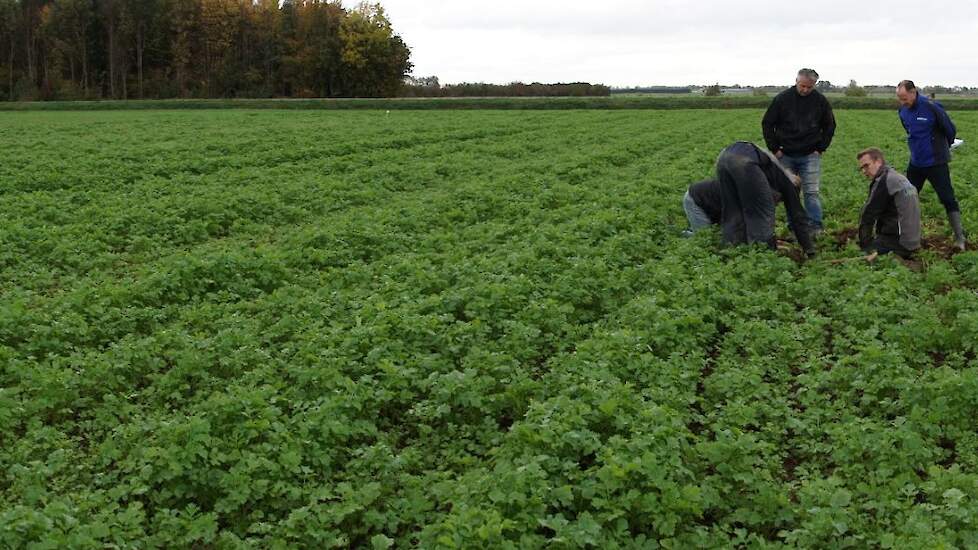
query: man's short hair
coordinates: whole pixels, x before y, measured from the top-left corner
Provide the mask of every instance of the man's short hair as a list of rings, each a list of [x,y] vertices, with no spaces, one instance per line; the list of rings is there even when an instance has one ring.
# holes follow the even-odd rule
[[[809,79],[813,81],[818,81],[819,77],[818,73],[813,69],[807,68],[803,68],[798,71],[798,77],[803,78]]]
[[[898,84],[897,89],[902,88],[908,92],[915,91],[916,89],[914,82],[910,80],[903,80]]]
[[[869,156],[874,161],[878,160],[885,162],[883,152],[879,148],[875,147],[871,147],[865,149],[861,151],[857,154],[856,159],[859,160],[864,156]]]

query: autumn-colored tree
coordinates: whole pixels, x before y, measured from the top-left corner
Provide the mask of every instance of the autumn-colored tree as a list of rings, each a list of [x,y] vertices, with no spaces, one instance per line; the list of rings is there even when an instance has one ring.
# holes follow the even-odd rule
[[[224,95],[219,82],[223,67],[232,59],[235,44],[236,32],[241,16],[240,6],[236,0],[200,0],[201,4],[200,17],[201,21],[202,54],[201,58],[206,96],[219,96]]]
[[[313,91],[316,96],[329,97],[341,92],[337,88],[337,83],[341,69],[341,27],[346,14],[339,1],[329,2],[306,1],[299,6],[298,33],[300,48],[297,56],[301,63],[300,75],[305,89]]]
[[[125,0],[127,17],[131,30],[131,35],[135,52],[135,56],[138,97],[143,98],[145,94],[144,85],[144,71],[147,45],[158,45],[158,38],[161,33],[160,25],[163,14],[163,5],[161,0]]]
[[[178,96],[183,97],[190,95],[191,90],[197,88],[199,84],[194,66],[194,59],[198,52],[197,46],[200,30],[200,4],[194,0],[170,0],[169,12],[170,20],[170,66],[176,83]]]
[[[252,20],[255,46],[251,47],[254,57],[253,72],[249,71],[247,80],[253,87],[257,84],[262,95],[272,95],[278,87],[276,80],[278,76],[282,46],[282,37],[280,30],[282,23],[282,14],[279,8],[279,0],[257,0],[252,11]]]
[[[126,80],[120,72],[120,58],[125,52],[125,41],[119,34],[124,34],[127,29],[127,11],[123,0],[98,0],[98,16],[104,31],[104,59],[108,72],[108,92],[110,98],[126,97],[125,91],[121,85]]]
[[[93,14],[91,0],[60,0],[55,6],[55,28],[59,42],[63,46],[62,54],[69,67],[69,83],[78,89],[82,97],[87,96],[90,82],[89,65],[89,28],[92,24]]]
[[[14,66],[16,35],[18,27],[18,20],[19,12],[16,0],[0,0],[0,47],[6,48],[6,55],[0,58],[6,60],[1,72],[6,73],[7,91],[7,97],[11,100],[15,100],[14,79]]]
[[[36,89],[38,78],[37,64],[38,54],[38,30],[40,19],[40,12],[44,4],[43,0],[21,0],[21,16],[19,21],[24,42],[26,77],[30,87]]]
[[[373,97],[396,95],[402,84],[402,77],[410,71],[413,65],[409,62],[410,50],[400,37],[394,34],[389,21],[381,5],[362,2],[344,19],[340,28],[340,36],[343,45],[342,50],[343,76],[349,95]]]
[[[349,11],[336,0],[253,0],[0,0],[0,93],[10,99],[189,97],[288,96],[376,96],[396,94],[411,65],[408,46],[395,34],[380,4],[362,4]]]

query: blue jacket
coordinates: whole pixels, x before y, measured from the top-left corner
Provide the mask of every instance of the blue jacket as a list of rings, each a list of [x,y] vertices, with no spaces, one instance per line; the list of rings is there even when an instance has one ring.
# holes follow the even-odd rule
[[[924,168],[947,163],[950,159],[950,146],[956,137],[956,129],[953,123],[941,105],[937,102],[918,94],[917,99],[911,107],[900,107],[899,116],[907,134],[907,139],[911,157],[910,164],[916,167]]]

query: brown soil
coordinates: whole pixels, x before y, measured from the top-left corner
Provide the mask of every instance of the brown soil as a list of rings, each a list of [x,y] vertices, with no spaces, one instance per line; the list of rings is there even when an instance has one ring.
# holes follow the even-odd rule
[[[789,258],[799,265],[805,262],[807,258],[803,250],[792,242],[779,239],[777,241],[778,253]]]
[[[924,237],[922,240],[922,250],[935,250],[941,258],[949,259],[954,255],[961,252],[954,245],[952,240],[947,237]]]
[[[831,242],[835,244],[836,250],[841,250],[846,247],[849,241],[855,241],[858,237],[858,228],[846,228],[828,233],[829,240],[823,237],[823,241]]]
[[[949,259],[954,255],[960,252],[954,245],[952,240],[945,236],[931,236],[922,238],[921,250],[932,250],[936,252],[938,256],[945,259]],[[845,248],[851,240],[854,242],[858,239],[858,228],[845,228],[827,233],[828,239],[822,237],[822,246],[833,243],[837,251]]]

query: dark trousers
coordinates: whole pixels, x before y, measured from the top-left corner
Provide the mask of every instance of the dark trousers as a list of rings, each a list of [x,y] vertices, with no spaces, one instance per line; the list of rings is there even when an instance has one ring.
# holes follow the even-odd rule
[[[959,206],[956,200],[950,177],[948,163],[927,167],[917,167],[911,164],[907,167],[907,177],[911,184],[917,189],[918,193],[921,191],[925,180],[930,181],[942,204],[948,214],[959,211]]]
[[[739,142],[728,147],[721,153],[717,163],[717,178],[721,185],[721,226],[723,241],[728,244],[764,243],[774,248],[775,205],[770,186],[764,173],[758,164],[759,160],[757,151],[751,144]]]
[[[911,258],[914,252],[907,249],[900,244],[899,236],[895,235],[878,235],[873,245],[878,254],[883,255],[887,254],[891,252],[905,259]]]

